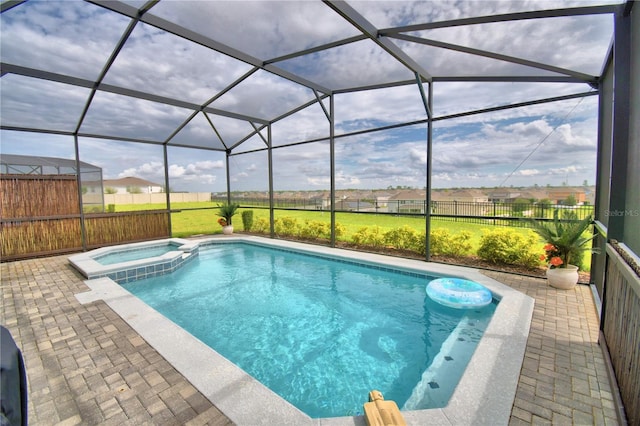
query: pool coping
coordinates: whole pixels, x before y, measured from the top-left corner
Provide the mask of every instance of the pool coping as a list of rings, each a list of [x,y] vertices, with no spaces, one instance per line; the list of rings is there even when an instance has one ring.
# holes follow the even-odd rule
[[[136,280],[170,273],[179,268],[197,256],[199,244],[193,241],[179,238],[169,238],[100,248],[68,257],[72,266],[88,279],[107,277],[119,283],[124,283]],[[118,251],[133,251],[159,245],[162,244],[173,244],[177,248],[159,256],[105,265],[99,263],[96,259],[102,256]],[[121,249],[126,246],[126,250]]]
[[[501,299],[493,318],[487,328],[447,406],[443,408],[401,412],[408,424],[453,425],[508,424],[523,360],[533,312],[534,299],[482,274],[479,270],[415,260],[252,236],[231,235],[188,241],[200,246],[208,243],[247,242],[331,257],[354,259],[359,262],[426,273],[450,275],[475,281],[485,285]],[[236,424],[323,425],[365,425],[364,416],[313,419],[279,396],[218,353],[150,307],[107,276],[84,281],[91,291],[75,294],[81,304],[102,300],[118,314],[221,411]]]

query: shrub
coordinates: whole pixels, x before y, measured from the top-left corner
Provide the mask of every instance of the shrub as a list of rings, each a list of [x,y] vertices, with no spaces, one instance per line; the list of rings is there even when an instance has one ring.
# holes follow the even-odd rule
[[[492,230],[484,230],[480,240],[480,246],[477,253],[480,258],[495,263],[499,263],[519,265],[529,267],[540,266],[539,253],[534,251],[539,245],[537,236],[530,230],[525,236],[513,230],[507,229],[494,229]]]
[[[330,238],[331,234],[331,228],[330,224],[325,222],[317,221],[306,220],[304,225],[300,228],[299,233],[301,237],[311,239],[326,238]]]
[[[243,225],[243,229],[246,231],[250,231],[253,225],[253,211],[251,210],[246,210],[241,213],[241,214]]]
[[[359,245],[369,246],[376,247],[380,247],[384,246],[385,239],[382,231],[380,227],[376,225],[370,228],[368,227],[363,227],[358,230],[352,237],[353,242]]]
[[[264,218],[258,218],[255,223],[253,227],[253,231],[259,233],[269,233],[270,231],[270,223],[268,219]]]
[[[418,233],[417,233],[413,242],[411,249],[412,250],[422,255],[426,255],[426,231],[422,231]]]
[[[276,234],[281,235],[295,236],[298,235],[298,226],[296,218],[288,217],[283,217],[281,218],[276,218],[274,221],[274,229]]]
[[[305,221],[305,224],[299,227],[297,225],[297,219],[288,217],[285,217],[274,220],[275,232],[281,235],[299,235],[306,238],[330,238],[330,224],[318,221]],[[257,218],[251,229],[253,232],[266,234],[270,232],[270,223],[268,218]],[[336,237],[343,236],[346,232],[346,228],[343,224],[336,223],[335,228]],[[245,223],[245,230],[247,230]],[[243,220],[244,223],[244,215]]]
[[[435,255],[464,256],[469,253],[472,247],[470,240],[471,240],[471,233],[467,231],[461,231],[459,234],[453,235],[446,229],[436,229],[431,232],[430,247],[430,254]]]
[[[418,237],[418,232],[414,229],[406,225],[388,231],[384,234],[384,239],[385,243],[397,249],[412,250],[415,245],[415,241]]]

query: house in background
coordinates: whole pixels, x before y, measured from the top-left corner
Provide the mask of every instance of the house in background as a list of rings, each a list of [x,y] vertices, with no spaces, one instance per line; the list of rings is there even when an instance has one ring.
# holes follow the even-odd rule
[[[140,193],[146,194],[159,193],[163,193],[165,189],[161,185],[136,177],[126,177],[121,179],[103,180],[103,186],[106,192],[110,192],[115,189],[115,194]]]
[[[537,189],[526,189],[521,192],[519,198],[536,202],[547,199],[549,199],[549,193],[544,189]]]
[[[488,201],[492,202],[503,203],[508,203],[514,201],[521,196],[521,190],[517,189],[500,188],[490,191],[488,194]]]
[[[388,202],[392,194],[388,192],[384,191],[380,191],[382,192],[375,192],[375,197],[376,207],[380,209],[386,209],[388,205]]]
[[[577,205],[583,205],[586,200],[586,193],[585,188],[581,187],[553,187],[548,189],[549,199],[555,204],[563,204],[572,195],[575,199]]]
[[[432,191],[431,198],[431,213],[445,215],[463,215],[478,216],[485,215],[488,210],[488,195],[483,191],[478,189],[468,188],[466,189],[449,189]]]
[[[488,202],[488,195],[483,191],[478,189],[471,188],[467,189],[443,190],[437,191],[433,191],[432,196],[432,200],[436,198],[439,200],[437,201],[453,201],[471,203],[484,203]],[[438,196],[436,197],[436,193]]]
[[[389,196],[387,211],[391,213],[415,213],[424,214],[425,212],[426,198],[426,191],[422,190],[404,190],[390,197]]]

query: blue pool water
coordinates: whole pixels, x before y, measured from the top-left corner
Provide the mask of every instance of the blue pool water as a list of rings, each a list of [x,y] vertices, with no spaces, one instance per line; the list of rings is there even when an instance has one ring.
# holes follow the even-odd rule
[[[131,261],[144,259],[163,255],[171,251],[176,250],[178,246],[174,244],[164,244],[159,245],[111,252],[94,258],[98,263],[104,265],[109,265]]]
[[[124,284],[125,288],[224,356],[313,418],[355,415],[361,414],[369,391],[379,389],[386,399],[396,401],[400,407],[414,409],[442,407],[446,404],[496,307],[495,303],[478,310],[458,310],[440,306],[426,297],[425,286],[433,277],[396,272],[248,244],[225,244],[201,247],[199,258],[172,274]]]

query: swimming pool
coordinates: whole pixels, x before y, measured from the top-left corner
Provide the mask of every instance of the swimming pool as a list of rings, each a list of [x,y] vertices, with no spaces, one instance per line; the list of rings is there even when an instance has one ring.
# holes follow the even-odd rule
[[[331,259],[246,243],[208,245],[200,248],[199,259],[171,274],[123,284],[127,290],[214,349],[313,418],[360,415],[369,391],[379,389],[386,398],[415,409],[445,407],[498,303],[480,309],[464,310],[440,307],[426,295],[425,286],[434,276]],[[423,375],[428,369],[430,373],[423,383]]]
[[[433,409],[416,409],[405,405],[403,415],[409,424],[508,424],[527,339],[534,301],[527,296],[485,276],[476,270],[411,260],[262,238],[261,237],[231,236],[189,241],[204,248],[208,242],[230,242],[246,241],[288,250],[293,249],[304,253],[333,257],[340,261],[354,261],[386,268],[396,268],[425,275],[458,276],[481,283],[490,289],[500,300],[495,312],[465,369],[446,406]],[[313,419],[273,392],[236,365],[110,279],[105,277],[85,281],[90,291],[75,295],[82,304],[103,300],[213,403],[236,424],[244,424],[343,425],[364,424],[362,417],[338,417]],[[429,367],[423,374],[420,383],[431,388],[431,375],[435,373]],[[455,370],[444,357],[439,357],[433,363],[446,365]]]

